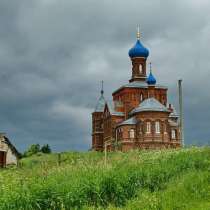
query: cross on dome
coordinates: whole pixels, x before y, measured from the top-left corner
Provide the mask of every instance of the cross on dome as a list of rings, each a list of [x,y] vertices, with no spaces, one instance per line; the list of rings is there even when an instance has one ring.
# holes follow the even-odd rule
[[[140,40],[141,35],[140,30],[140,26],[138,24],[137,29],[137,40]]]

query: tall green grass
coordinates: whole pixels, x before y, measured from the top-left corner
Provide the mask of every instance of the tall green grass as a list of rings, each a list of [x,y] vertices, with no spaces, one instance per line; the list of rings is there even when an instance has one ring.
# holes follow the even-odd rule
[[[128,201],[126,205],[122,208],[118,208],[109,206],[108,210],[117,210],[121,209],[128,210],[140,210],[138,209],[147,210],[176,210],[174,209],[181,210],[209,210],[210,208],[210,176],[209,172],[205,171],[197,171],[193,170],[179,177],[174,178],[168,183],[166,188],[162,190],[152,192],[146,189],[139,190],[139,191],[134,199]]]
[[[209,192],[210,148],[205,148],[195,148],[176,150],[146,151],[134,151],[126,153],[117,152],[108,154],[108,164],[104,166],[103,154],[94,152],[80,153],[63,153],[61,165],[57,166],[57,155],[42,155],[24,159],[22,161],[22,168],[5,170],[0,172],[0,209],[5,210],[32,210],[40,209],[42,210],[92,209],[181,209],[184,200],[187,201],[185,205],[193,206],[194,200],[197,205],[209,205],[210,196]],[[181,192],[183,195],[183,200],[178,196]],[[190,198],[187,197],[190,192]],[[148,203],[154,206],[144,204]],[[199,186],[205,186],[205,190],[204,188]]]

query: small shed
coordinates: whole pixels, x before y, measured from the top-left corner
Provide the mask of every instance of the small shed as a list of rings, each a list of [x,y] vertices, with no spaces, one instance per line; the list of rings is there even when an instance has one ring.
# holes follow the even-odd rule
[[[4,133],[0,133],[0,167],[6,167],[8,165],[17,165],[18,163],[18,159],[19,159],[21,155],[20,154],[15,147],[6,136]]]

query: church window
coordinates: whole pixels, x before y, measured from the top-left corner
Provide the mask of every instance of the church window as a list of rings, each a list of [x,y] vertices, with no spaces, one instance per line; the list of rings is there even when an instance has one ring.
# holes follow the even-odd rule
[[[129,136],[130,138],[134,138],[135,137],[135,133],[134,129],[130,129],[129,132]]]
[[[176,139],[176,132],[173,128],[171,132],[171,137],[172,139]]]
[[[140,102],[144,101],[143,100],[143,94],[141,92],[140,97]]]
[[[143,70],[142,65],[141,63],[139,66],[139,73],[142,74]]]
[[[146,133],[151,133],[151,122],[146,122]]]
[[[158,133],[159,135],[160,131],[160,123],[161,122],[157,121],[155,123],[155,133]]]
[[[139,127],[139,135],[143,134],[142,133],[142,129],[143,131],[141,124]]]

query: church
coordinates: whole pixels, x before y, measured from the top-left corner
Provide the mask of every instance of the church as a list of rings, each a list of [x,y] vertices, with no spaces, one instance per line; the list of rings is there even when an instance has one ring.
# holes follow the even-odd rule
[[[134,46],[129,50],[128,54],[132,64],[131,77],[128,84],[123,85],[112,93],[113,100],[110,102],[105,99],[104,95],[103,86],[102,88],[100,97],[92,114],[92,150],[99,151],[104,151],[106,148],[108,152],[117,150],[126,151],[133,149],[153,149],[176,148],[182,147],[181,145],[179,117],[173,105],[167,102],[167,87],[157,83],[152,71],[151,62],[150,65],[149,71],[147,71],[147,59],[149,55],[149,50],[145,47],[143,45],[140,39],[140,33],[138,29],[137,36],[137,40]]]

